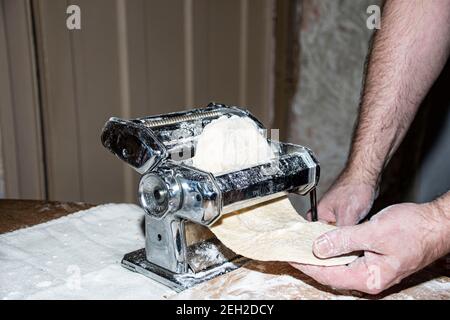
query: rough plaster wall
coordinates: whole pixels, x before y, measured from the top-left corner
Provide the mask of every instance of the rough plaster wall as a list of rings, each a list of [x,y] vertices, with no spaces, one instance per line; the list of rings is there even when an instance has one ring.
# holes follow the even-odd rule
[[[300,35],[300,76],[298,86],[291,109],[291,119],[289,141],[309,146],[316,153],[321,164],[321,179],[319,185],[319,197],[328,188],[345,164],[350,143],[354,122],[356,118],[364,63],[368,48],[368,44],[372,31],[366,27],[367,7],[373,4],[380,4],[380,0],[304,0],[302,10],[302,25]],[[297,198],[293,199],[298,209],[305,210],[306,200]]]

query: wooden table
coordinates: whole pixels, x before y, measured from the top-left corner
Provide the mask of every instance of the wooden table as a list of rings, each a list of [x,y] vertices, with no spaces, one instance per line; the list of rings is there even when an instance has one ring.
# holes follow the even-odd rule
[[[75,212],[93,207],[93,205],[81,203],[49,201],[31,200],[6,200],[2,199],[0,202],[0,234],[13,231],[19,229],[49,221]]]
[[[447,288],[450,281],[450,256],[447,256],[421,271],[411,276],[398,285],[377,296],[369,296],[358,292],[342,291],[336,291],[321,285],[292,267],[286,263],[249,261],[244,267],[206,282],[171,298],[203,299],[207,298],[218,299],[224,298],[245,299],[333,299],[349,298],[354,299],[450,299],[450,291],[441,288]],[[82,203],[52,202],[28,200],[0,200],[0,233],[10,232],[18,229],[49,221],[75,212],[93,207],[93,205]]]

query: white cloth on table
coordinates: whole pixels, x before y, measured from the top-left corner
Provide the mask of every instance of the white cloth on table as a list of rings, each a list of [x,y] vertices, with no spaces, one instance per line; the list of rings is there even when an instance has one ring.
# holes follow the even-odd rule
[[[139,206],[128,204],[106,204],[82,211],[42,224],[0,235],[0,299],[160,299],[175,293],[162,285],[146,277],[123,268],[120,263],[124,254],[144,247],[145,239],[141,224],[145,214]]]

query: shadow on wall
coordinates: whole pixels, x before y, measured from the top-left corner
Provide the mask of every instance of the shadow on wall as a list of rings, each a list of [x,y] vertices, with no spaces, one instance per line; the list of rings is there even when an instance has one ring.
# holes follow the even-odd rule
[[[450,190],[450,164],[448,160],[450,156],[450,93],[447,88],[450,80],[450,60],[426,98],[402,143],[385,170],[380,187],[380,194],[370,214],[374,214],[385,207],[399,202],[417,202],[421,203],[430,201]]]

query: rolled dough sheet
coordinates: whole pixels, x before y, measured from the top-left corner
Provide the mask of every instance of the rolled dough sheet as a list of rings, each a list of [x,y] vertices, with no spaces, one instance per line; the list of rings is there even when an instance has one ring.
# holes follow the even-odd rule
[[[331,266],[347,264],[355,260],[358,256],[350,255],[327,259],[317,258],[312,251],[312,246],[315,239],[322,234],[336,228],[336,227],[319,222],[308,222],[297,213],[287,198],[283,198],[229,214],[225,216],[211,227],[211,231],[229,248],[236,253],[252,259],[263,261],[283,261],[314,265]]]

